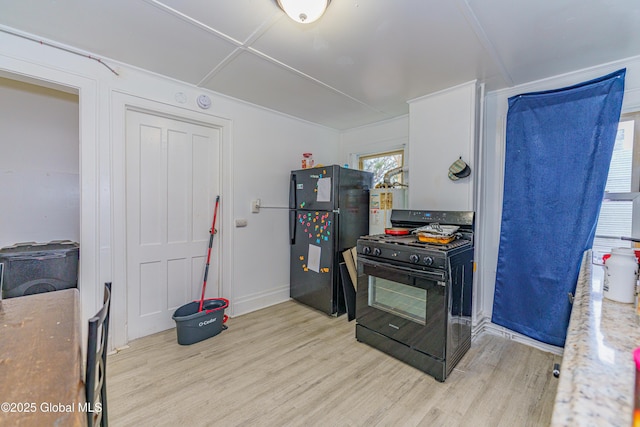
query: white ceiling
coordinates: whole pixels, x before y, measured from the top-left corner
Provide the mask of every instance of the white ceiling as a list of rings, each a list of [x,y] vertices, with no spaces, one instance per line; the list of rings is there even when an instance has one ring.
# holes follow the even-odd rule
[[[278,7],[275,0],[0,0],[0,29],[22,32],[97,55],[105,62],[119,61],[336,129],[346,129],[406,114],[409,100],[476,79],[485,83],[488,91],[536,80],[640,54],[640,0],[333,0],[324,16],[317,22],[306,25],[294,23]]]

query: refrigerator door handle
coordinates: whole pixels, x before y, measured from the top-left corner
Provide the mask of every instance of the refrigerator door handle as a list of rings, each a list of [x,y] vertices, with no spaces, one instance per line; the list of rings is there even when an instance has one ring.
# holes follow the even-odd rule
[[[295,244],[296,222],[296,211],[294,210],[290,210],[289,213],[289,233],[290,241],[291,245]]]
[[[296,175],[292,175],[290,181],[289,202],[289,208],[291,209],[295,209],[296,207]]]

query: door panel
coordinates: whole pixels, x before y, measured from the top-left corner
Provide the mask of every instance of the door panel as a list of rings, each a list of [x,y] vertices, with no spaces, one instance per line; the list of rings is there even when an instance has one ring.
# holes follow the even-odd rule
[[[128,339],[133,339],[174,327],[173,312],[180,306],[200,296],[214,204],[220,189],[220,135],[217,129],[145,113],[128,111],[126,129],[127,241]],[[219,239],[214,239],[207,285],[207,297],[218,297],[219,277]]]
[[[184,278],[190,276],[190,271],[191,263],[188,263],[186,259],[180,259],[168,260],[167,265],[167,269],[168,283],[179,283],[184,280]],[[168,307],[178,307],[190,299],[191,292],[184,287],[169,286],[167,295],[168,299]]]
[[[137,190],[140,210],[140,217],[145,219],[139,223],[140,237],[139,243],[143,245],[158,244],[162,241],[161,233],[162,213],[160,209],[163,197],[161,184],[166,178],[161,169],[162,159],[162,128],[145,125],[140,125],[140,137],[137,163],[140,167],[137,175],[139,179]],[[134,164],[128,171],[127,177],[133,178],[136,173]],[[128,181],[128,190],[132,188]]]
[[[168,182],[168,204],[167,209],[168,219],[167,239],[169,243],[187,242],[189,238],[189,228],[187,227],[189,223],[189,194],[183,190],[190,187],[191,177],[187,168],[189,164],[187,144],[188,144],[188,135],[182,132],[168,131],[168,174],[171,178]]]

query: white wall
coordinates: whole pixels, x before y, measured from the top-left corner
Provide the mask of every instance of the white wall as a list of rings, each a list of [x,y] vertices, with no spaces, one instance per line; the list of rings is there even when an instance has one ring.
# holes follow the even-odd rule
[[[481,160],[484,172],[480,192],[480,198],[484,204],[484,214],[479,225],[485,238],[481,240],[478,250],[484,254],[484,262],[479,267],[477,273],[480,277],[480,287],[482,294],[482,315],[490,319],[492,312],[499,241],[502,204],[505,146],[506,119],[508,107],[508,98],[523,93],[561,88],[602,76],[621,68],[627,67],[622,113],[640,110],[640,56],[562,75],[503,90],[488,93],[485,99],[484,148]]]
[[[233,250],[234,292],[232,296],[235,305],[233,314],[245,313],[289,298],[289,248],[288,207],[289,171],[301,168],[302,152],[312,152],[315,162],[326,165],[338,163],[338,132],[275,114],[268,114],[260,110],[237,103],[234,107],[234,170],[233,174],[234,218],[244,218],[248,220],[248,228],[235,228]],[[260,199],[263,207],[258,214],[251,213],[252,199]]]
[[[341,165],[346,163],[353,168],[357,168],[358,164],[357,156],[401,149],[406,149],[409,139],[409,118],[407,114],[393,119],[380,122],[371,125],[355,128],[342,132],[340,136],[341,141],[340,148],[340,153]],[[405,167],[408,163],[407,152],[405,152]]]
[[[0,127],[2,134],[0,141],[0,174],[2,178],[0,188],[0,198],[3,202],[0,211],[0,248],[20,242],[48,242],[54,240],[80,241],[79,121],[78,95],[0,77]]]
[[[409,208],[414,209],[451,210],[474,210],[474,186],[476,171],[475,157],[476,135],[476,81],[461,85],[410,101],[410,115]],[[471,167],[472,172],[469,177],[454,182],[448,178],[449,166],[460,157]]]
[[[332,164],[339,160],[339,135],[337,131],[296,119],[102,58],[118,72],[118,76],[96,61],[0,32],[0,74],[7,77],[30,78],[71,88],[79,93],[80,167],[80,216],[81,272],[79,287],[81,292],[83,318],[88,318],[99,306],[99,290],[103,281],[114,280],[112,342],[117,346],[125,344],[126,293],[123,285],[125,252],[122,213],[123,198],[122,189],[123,172],[118,162],[123,140],[124,103],[204,122],[224,123],[223,150],[223,188],[218,229],[224,234],[221,258],[222,294],[232,300],[229,314],[236,315],[289,299],[289,270],[286,210],[264,209],[258,214],[250,214],[250,200],[260,197],[267,206],[286,206],[288,199],[288,178],[290,170],[299,168],[302,152],[312,151],[317,163]],[[202,93],[207,93],[213,100],[213,106],[204,112],[195,105],[195,98]],[[234,228],[234,218],[248,218],[247,228]],[[187,99],[184,103],[176,101],[179,92]]]

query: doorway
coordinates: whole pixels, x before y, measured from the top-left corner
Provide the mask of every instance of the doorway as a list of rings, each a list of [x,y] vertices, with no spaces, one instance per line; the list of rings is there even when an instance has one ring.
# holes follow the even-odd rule
[[[215,198],[221,192],[221,128],[151,112],[128,109],[126,113],[125,171],[126,203],[126,262],[128,341],[174,327],[172,316],[175,309],[189,301],[199,299],[204,271]],[[214,238],[207,287],[207,297],[220,297],[220,238]]]
[[[18,80],[0,75],[0,127],[3,133],[2,150],[0,157],[0,172],[2,179],[0,190],[0,200],[4,201],[0,216],[0,248],[21,242],[32,242],[45,243],[56,240],[80,241],[80,146],[79,123],[79,95],[72,90],[42,86],[36,81]]]

